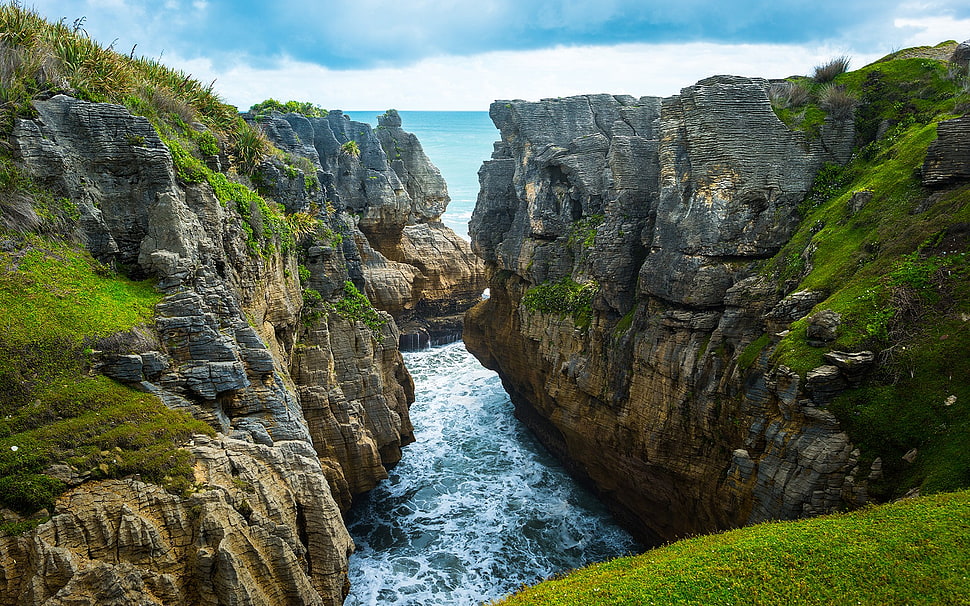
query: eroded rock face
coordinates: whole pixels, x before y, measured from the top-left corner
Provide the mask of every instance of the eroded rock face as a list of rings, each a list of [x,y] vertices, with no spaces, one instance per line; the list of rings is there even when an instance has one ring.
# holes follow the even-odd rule
[[[304,441],[283,442],[271,447],[227,438],[218,440],[199,437],[188,447],[196,459],[196,481],[205,488],[183,499],[136,479],[96,481],[75,488],[58,499],[55,510],[59,513],[29,536],[0,538],[0,570],[4,588],[0,604],[296,604],[341,605],[346,584],[346,559],[353,548],[313,449]]]
[[[322,189],[294,197],[290,183],[279,170],[265,167],[271,189],[289,208],[300,209],[313,202],[323,209],[328,204],[345,217],[345,246],[349,242],[354,250],[344,253],[351,262],[350,276],[377,307],[388,312],[407,330],[428,330],[438,318],[461,314],[479,299],[485,285],[483,264],[465,241],[439,220],[450,200],[443,177],[425,154],[417,137],[401,129],[401,117],[393,109],[381,116],[376,130],[335,110],[323,118],[309,118],[296,114],[273,114],[260,118],[260,126],[276,144],[293,155],[307,159],[316,170]],[[355,142],[361,154],[347,153],[347,143]]]
[[[789,296],[751,271],[756,261],[773,255],[786,242],[797,222],[796,210],[823,162],[847,160],[853,137],[852,121],[827,121],[818,140],[810,140],[782,124],[770,109],[764,80],[717,75],[666,99],[597,95],[530,102],[495,102],[490,113],[503,138],[480,170],[481,191],[470,227],[473,249],[487,261],[492,298],[467,312],[465,344],[485,365],[498,371],[519,415],[576,474],[590,480],[624,520],[648,543],[767,519],[801,516],[865,498],[854,484],[857,455],[831,414],[816,406],[797,377],[769,369],[763,355],[739,368],[739,355],[762,334],[772,335],[812,309],[814,292]],[[585,320],[529,309],[521,301],[528,288],[567,277],[579,283],[596,282],[596,294]]]
[[[346,562],[352,547],[340,516],[353,495],[373,487],[401,457],[401,447],[414,439],[407,410],[414,398],[412,382],[397,347],[398,331],[391,317],[378,335],[362,322],[330,313],[307,317],[295,255],[252,253],[236,209],[221,204],[207,184],[186,185],[177,181],[171,155],[148,122],[115,105],[93,104],[60,95],[37,103],[38,119],[18,121],[12,140],[29,173],[79,205],[78,237],[98,259],[127,268],[134,275],[157,277],[165,295],[143,340],[129,340],[125,354],[102,353],[97,368],[207,422],[219,432],[219,440],[196,440],[197,480],[208,488],[184,499],[132,480],[80,485],[59,501],[53,519],[30,536],[11,542],[0,592],[9,603],[72,603],[341,604],[347,589]],[[327,301],[342,296],[345,281],[360,273],[361,254],[350,238],[336,245],[312,247],[308,254],[311,284]],[[385,160],[374,136],[361,142],[362,162],[353,166],[362,180]],[[316,141],[308,124],[294,120],[287,143],[295,154],[316,150],[300,141]],[[390,183],[396,176],[384,163],[388,180],[375,196],[386,196],[388,209],[407,206],[407,194]],[[295,211],[308,205],[302,174],[299,189],[283,184]],[[347,233],[353,225],[345,215],[329,223]],[[344,133],[357,127],[334,116]],[[368,214],[375,225],[391,211]],[[332,153],[327,161],[355,164]],[[320,148],[339,147],[336,138]]]

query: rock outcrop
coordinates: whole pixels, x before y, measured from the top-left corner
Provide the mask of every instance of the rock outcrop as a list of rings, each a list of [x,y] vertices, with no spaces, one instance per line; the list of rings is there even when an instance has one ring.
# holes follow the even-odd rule
[[[808,312],[819,299],[810,292],[790,295],[752,270],[758,261],[775,255],[797,226],[797,209],[823,162],[845,162],[855,137],[851,120],[827,120],[816,138],[789,129],[773,114],[762,79],[720,76],[701,81],[668,99],[596,95],[528,102],[499,100],[490,111],[502,138],[480,172],[481,190],[470,228],[473,249],[487,261],[492,297],[466,314],[465,344],[485,365],[498,371],[519,415],[577,475],[590,481],[629,525],[648,543],[763,520],[825,511],[865,498],[855,484],[858,454],[829,411],[818,406],[833,383],[803,385],[798,376],[783,368],[769,370],[763,354],[751,349],[743,367],[738,360],[757,338],[764,340]],[[592,286],[596,296],[586,302],[578,295],[555,313],[534,298],[570,287]],[[846,381],[840,368],[832,365],[829,379]]]
[[[312,447],[306,441],[286,441],[270,446],[227,438],[216,440],[200,437],[188,447],[196,459],[197,479],[205,488],[185,499],[135,479],[109,480],[84,484],[61,496],[56,503],[57,514],[30,536],[0,538],[0,581],[4,590],[0,604],[167,604],[342,604],[346,581],[346,560],[353,548]]]
[[[409,342],[412,335],[421,334],[425,343],[429,336],[460,335],[461,314],[479,300],[485,286],[484,267],[465,241],[440,221],[450,199],[445,181],[424,152],[415,135],[403,131],[398,112],[391,110],[379,117],[378,128],[353,120],[336,110],[321,118],[275,113],[259,117],[257,122],[271,140],[294,157],[304,159],[316,173],[320,189],[293,193],[292,181],[303,183],[303,172],[288,180],[280,169],[264,185],[293,211],[312,205],[354,218],[344,224],[343,234],[351,243],[350,275],[379,309],[389,312],[408,335],[402,342]],[[264,172],[275,172],[270,164]]]
[[[397,265],[430,249],[455,249],[453,260],[468,252],[440,231],[436,220],[447,197],[443,182],[433,183],[431,163],[405,187],[370,129],[334,113],[313,123],[300,116],[275,117],[264,125],[284,150],[310,161],[316,176],[289,169],[279,161],[266,161],[258,174],[266,192],[292,212],[311,210],[312,191],[320,192],[319,231],[301,259],[254,230],[234,200],[220,200],[210,184],[180,180],[172,155],[149,122],[121,106],[90,103],[59,95],[36,103],[37,118],[18,120],[11,139],[21,163],[36,180],[78,205],[77,237],[95,257],[137,276],[156,278],[165,296],[141,339],[120,338],[125,347],[94,353],[94,369],[158,397],[170,407],[187,411],[216,429],[217,439],[199,437],[188,447],[195,459],[195,489],[187,496],[172,495],[136,479],[81,483],[57,501],[52,519],[24,538],[4,538],[0,571],[0,604],[42,603],[155,604],[341,604],[347,590],[347,558],[353,547],[340,516],[354,496],[373,487],[401,457],[401,448],[413,439],[408,412],[415,390],[398,348],[400,334],[390,314],[375,311],[371,322],[334,311],[341,299],[352,295],[348,281],[364,285],[376,301],[394,309],[372,271],[370,239],[403,250]],[[404,280],[426,284],[430,299],[451,300],[476,279],[473,268],[454,273],[449,260],[437,259],[440,264],[400,273]],[[341,142],[357,139],[361,157],[340,152]],[[414,307],[426,295],[411,293],[395,304]],[[408,160],[403,167],[417,175],[420,160]],[[411,159],[421,147],[410,139]]]

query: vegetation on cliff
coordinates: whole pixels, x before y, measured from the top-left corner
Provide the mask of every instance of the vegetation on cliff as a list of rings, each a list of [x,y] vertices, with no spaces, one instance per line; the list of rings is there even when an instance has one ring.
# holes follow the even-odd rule
[[[3,235],[4,250],[0,255],[4,270],[0,275],[0,391],[3,395],[0,413],[0,505],[27,515],[50,504],[67,485],[61,476],[90,479],[140,474],[143,478],[181,491],[191,482],[192,474],[188,453],[177,447],[193,433],[213,433],[208,425],[164,406],[158,398],[123,386],[107,378],[89,374],[89,359],[102,349],[125,354],[129,347],[152,338],[148,327],[154,306],[162,297],[147,283],[127,280],[68,243],[48,238],[7,233]],[[52,475],[50,467],[60,462],[69,466],[62,473]]]
[[[827,295],[814,311],[830,309],[842,316],[836,340],[825,348],[812,347],[807,336],[808,318],[796,322],[774,352],[773,362],[791,367],[802,375],[825,363],[822,354],[828,349],[878,352],[878,368],[862,386],[844,392],[830,407],[869,463],[878,458],[883,462],[884,480],[870,487],[875,496],[890,498],[917,487],[925,493],[970,487],[970,455],[960,445],[970,442],[970,386],[966,381],[970,368],[965,352],[970,348],[970,268],[966,227],[970,221],[970,187],[965,185],[934,192],[922,184],[922,170],[929,146],[937,139],[937,123],[970,109],[970,83],[965,72],[943,61],[914,57],[884,60],[833,78],[860,101],[855,115],[859,148],[847,166],[827,165],[819,174],[813,189],[800,209],[803,219],[789,243],[765,267],[788,286],[787,290],[813,290]],[[908,453],[918,454],[914,464],[903,458]]]
[[[497,603],[503,606],[692,604],[718,605],[775,604],[962,604],[970,592],[968,549],[970,542],[970,492],[965,491],[905,501],[844,514],[793,522],[767,523],[725,533],[691,538],[635,556],[591,566],[557,580],[550,580]]]
[[[86,480],[134,475],[181,492],[190,486],[193,476],[189,454],[178,447],[194,433],[213,434],[211,426],[167,407],[158,399],[91,372],[99,353],[125,354],[140,346],[153,345],[153,307],[163,298],[149,282],[135,282],[91,257],[72,237],[80,214],[73,202],[37,183],[22,171],[6,146],[0,146],[0,306],[4,329],[0,335],[0,416],[0,505],[25,515],[48,507],[66,487]],[[171,151],[177,175],[183,183],[209,183],[222,204],[238,212],[251,254],[258,257],[294,247],[293,230],[283,213],[251,189],[242,177],[211,170],[205,160],[226,153],[234,168],[249,173],[271,149],[264,136],[240,118],[235,107],[223,103],[209,86],[151,59],[120,54],[89,39],[81,21],[52,23],[16,2],[0,6],[0,136],[9,135],[17,119],[35,115],[32,100],[63,93],[91,101],[117,103],[150,120]],[[2,526],[5,531],[21,531],[42,520],[39,516],[29,523],[16,522]],[[146,143],[133,137],[127,142],[134,147]]]

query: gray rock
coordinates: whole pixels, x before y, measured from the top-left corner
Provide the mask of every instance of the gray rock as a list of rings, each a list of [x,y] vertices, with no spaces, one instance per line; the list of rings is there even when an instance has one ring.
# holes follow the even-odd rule
[[[824,406],[828,404],[847,387],[847,382],[845,377],[837,366],[825,365],[809,371],[806,375],[805,389],[810,395],[813,403],[818,406]]]
[[[815,347],[821,347],[830,342],[836,340],[838,329],[841,323],[841,315],[829,309],[825,309],[815,314],[809,319],[806,334],[809,344]]]
[[[102,360],[101,372],[110,377],[122,382],[128,382],[135,383],[140,382],[144,379],[143,370],[143,359],[141,355],[106,355]]]
[[[831,351],[823,354],[823,358],[830,364],[834,365],[839,368],[852,386],[857,386],[861,381],[866,373],[872,368],[875,363],[875,354],[870,351],[864,351],[852,353],[837,351]]]
[[[847,210],[850,215],[855,215],[860,211],[873,199],[874,193],[869,190],[860,190],[853,193],[848,202],[847,203]]]
[[[967,68],[970,63],[970,40],[966,40],[958,45],[949,59],[949,61],[965,68]]]
[[[937,127],[937,138],[929,147],[922,169],[922,181],[925,186],[935,188],[943,188],[970,181],[970,117],[965,116],[940,122]]]

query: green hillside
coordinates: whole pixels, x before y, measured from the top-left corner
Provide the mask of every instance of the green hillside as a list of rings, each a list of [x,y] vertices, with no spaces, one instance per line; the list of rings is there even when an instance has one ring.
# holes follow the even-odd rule
[[[591,566],[559,579],[548,581],[494,604],[505,606],[584,606],[589,605],[642,606],[654,604],[732,605],[805,604],[829,605],[966,604],[970,594],[970,491],[918,498],[850,513],[794,522],[763,524],[729,532],[688,539],[638,555]]]

